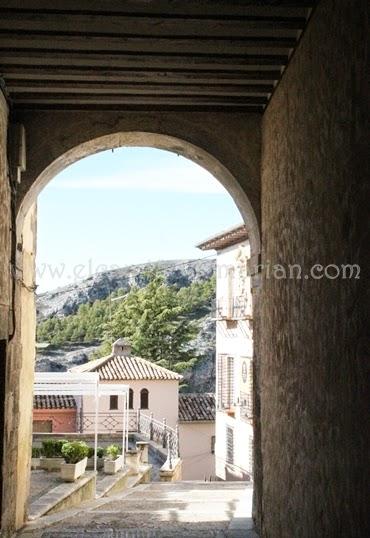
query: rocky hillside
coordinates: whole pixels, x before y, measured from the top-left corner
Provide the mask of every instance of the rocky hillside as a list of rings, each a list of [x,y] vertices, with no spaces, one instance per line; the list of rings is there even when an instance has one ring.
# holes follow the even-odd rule
[[[203,260],[183,260],[161,261],[150,264],[139,264],[97,274],[77,284],[70,285],[39,295],[36,300],[38,320],[42,321],[50,317],[63,317],[76,313],[80,305],[86,303],[92,303],[96,300],[108,297],[110,293],[119,289],[127,291],[133,286],[144,286],[145,282],[144,271],[155,267],[163,271],[167,283],[181,287],[188,286],[193,282],[205,281],[215,274],[215,259],[205,259]],[[193,392],[211,392],[215,390],[215,324],[209,313],[201,319],[201,329],[196,341],[196,346],[203,358],[194,368],[184,373],[185,390]],[[65,345],[57,347],[53,346],[37,351],[36,371],[65,371],[73,366],[86,362],[98,346],[97,342]]]
[[[105,299],[111,292],[121,289],[127,291],[135,285],[140,287],[145,284],[144,272],[156,267],[164,273],[167,283],[180,287],[189,286],[192,282],[208,280],[215,272],[215,259],[204,259],[202,260],[180,260],[160,261],[152,263],[133,265],[109,271],[98,273],[85,280],[38,295],[36,300],[37,316],[39,321],[54,316],[61,317],[75,313],[80,305],[86,303],[91,303],[99,299]]]

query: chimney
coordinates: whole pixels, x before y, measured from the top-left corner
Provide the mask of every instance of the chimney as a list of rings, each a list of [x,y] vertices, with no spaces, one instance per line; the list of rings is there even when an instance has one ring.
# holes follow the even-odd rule
[[[130,356],[131,354],[131,346],[128,341],[123,338],[119,339],[113,343],[112,348],[112,352],[113,356]]]

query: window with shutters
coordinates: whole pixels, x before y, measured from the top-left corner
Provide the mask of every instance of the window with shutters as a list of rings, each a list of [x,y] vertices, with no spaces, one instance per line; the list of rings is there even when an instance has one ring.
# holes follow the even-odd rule
[[[242,389],[240,393],[241,417],[245,419],[249,419],[253,417],[253,360],[250,358],[242,358]]]
[[[234,403],[234,385],[235,381],[234,376],[234,358],[230,356],[224,355],[219,355],[217,363],[217,376],[218,398],[218,409],[229,409]]]
[[[226,462],[230,464],[234,464],[234,433],[233,428],[229,427],[231,426],[226,426]]]

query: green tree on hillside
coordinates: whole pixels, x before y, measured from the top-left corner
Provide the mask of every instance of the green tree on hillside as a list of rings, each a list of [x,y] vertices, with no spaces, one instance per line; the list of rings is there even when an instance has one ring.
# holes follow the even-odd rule
[[[194,305],[200,301],[198,295],[196,301],[190,295],[186,296],[174,287],[166,285],[163,276],[159,273],[154,273],[149,276],[149,283],[143,288],[133,288],[122,301],[114,314],[111,322],[107,327],[103,351],[107,351],[112,341],[122,336],[126,337],[130,340],[134,354],[147,358],[162,366],[180,371],[192,365],[196,360],[196,350],[191,346],[191,342],[197,335],[199,329],[197,320],[192,320],[190,315],[194,309]]]
[[[129,290],[118,290],[105,300],[97,300],[90,304],[80,305],[77,313],[61,318],[54,317],[39,323],[37,330],[37,342],[49,342],[56,346],[72,342],[85,342],[102,341],[102,345],[92,358],[108,355],[111,351],[112,342],[122,336],[130,339],[134,353],[166,367],[181,371],[195,363],[198,351],[191,347],[191,342],[197,335],[199,330],[198,321],[211,309],[211,302],[215,294],[215,278],[202,282],[197,282],[179,289],[175,286],[167,285],[163,276],[159,271],[142,275],[147,285],[141,288],[136,287]],[[111,300],[117,297],[125,297],[118,301]]]

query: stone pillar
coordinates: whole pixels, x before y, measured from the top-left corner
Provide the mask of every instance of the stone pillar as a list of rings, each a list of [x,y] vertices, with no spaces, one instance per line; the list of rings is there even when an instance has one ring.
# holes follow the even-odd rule
[[[253,319],[253,496],[252,515],[257,530],[260,531],[262,524],[262,512],[263,470],[261,444],[261,407],[260,384],[260,372],[261,366],[260,345],[261,333],[262,329],[260,315],[260,284],[261,276],[257,268],[255,273],[252,277]]]
[[[24,221],[22,230],[18,235],[17,245],[15,299],[15,329],[14,336],[8,346],[8,351],[6,371],[6,382],[4,442],[3,488],[2,525],[2,537],[11,536],[13,531],[21,527],[26,519],[27,501],[29,490],[31,448],[32,434],[32,399],[34,372],[35,350],[35,336],[36,324],[34,296],[36,229],[36,206],[32,206]]]
[[[137,441],[136,444],[137,450],[139,454],[139,459],[140,463],[147,464],[148,464],[149,460],[149,442],[145,441]]]
[[[26,217],[21,230],[16,230],[16,217],[11,199],[11,182],[15,190],[17,186],[16,181],[10,182],[7,158],[7,129],[7,106],[1,93],[0,96],[0,286],[0,339],[1,349],[0,386],[0,408],[1,448],[0,452],[2,464],[1,483],[2,500],[1,507],[1,537],[12,536],[14,530],[22,526],[26,517],[26,505],[28,496],[32,422],[32,398],[35,346],[34,266],[36,233],[36,208],[32,207]]]
[[[8,354],[8,343],[9,335],[12,331],[12,318],[10,308],[12,300],[11,271],[10,273],[11,263],[11,198],[10,185],[8,175],[7,150],[8,112],[8,108],[4,97],[0,89],[0,362],[0,432],[1,437],[0,442],[0,508],[2,504],[3,480],[2,474],[3,472],[3,462],[5,411],[6,385],[6,366]]]
[[[365,87],[368,2],[363,0],[353,3],[346,0],[321,0],[315,10],[299,45],[263,116],[262,182],[262,263],[266,264],[261,289],[261,314],[260,335],[262,452],[263,462],[262,536],[278,538],[346,537],[351,538],[367,536],[366,429],[366,366],[369,362],[368,320],[369,292],[366,288],[365,274],[369,266],[368,204],[369,197],[366,111],[367,97],[362,92]],[[355,264],[361,267],[360,278],[334,276],[343,264]],[[277,263],[289,272],[289,265],[298,264],[302,271],[301,277],[283,278],[281,269],[274,278],[273,267]],[[328,277],[321,268],[317,279],[310,272],[315,263],[328,268]]]

